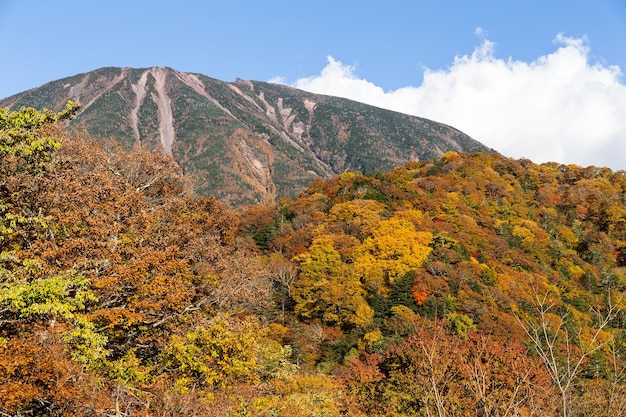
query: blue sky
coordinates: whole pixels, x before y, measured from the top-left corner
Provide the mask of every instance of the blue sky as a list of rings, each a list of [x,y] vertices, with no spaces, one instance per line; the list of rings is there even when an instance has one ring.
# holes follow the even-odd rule
[[[6,97],[53,80],[108,66],[148,67],[165,65],[181,71],[198,72],[227,82],[240,78],[284,83],[315,92],[338,95],[447,123],[508,156],[529,158],[537,162],[552,161],[626,169],[626,18],[626,0],[480,1],[445,0],[381,1],[320,0],[312,2],[282,1],[149,1],[117,0],[61,3],[39,0],[0,0],[0,35],[4,60],[0,68],[0,97]]]

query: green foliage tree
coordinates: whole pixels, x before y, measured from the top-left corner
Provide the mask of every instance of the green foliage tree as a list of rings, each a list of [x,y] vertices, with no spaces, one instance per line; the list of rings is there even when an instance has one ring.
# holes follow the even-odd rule
[[[48,128],[58,121],[72,118],[80,107],[78,103],[69,101],[64,110],[57,114],[47,110],[40,112],[31,107],[27,108],[22,108],[18,111],[9,111],[5,109],[0,109],[0,158],[2,158],[2,175],[9,175],[20,172],[36,172],[43,169],[45,162],[50,160],[52,152],[58,149],[60,145],[58,138],[46,133],[52,133]]]

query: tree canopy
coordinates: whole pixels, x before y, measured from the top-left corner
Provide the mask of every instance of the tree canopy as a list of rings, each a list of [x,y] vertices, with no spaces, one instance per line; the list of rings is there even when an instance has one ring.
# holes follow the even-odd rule
[[[624,415],[626,408],[623,295],[626,285],[626,174],[608,169],[512,160],[498,155],[445,153],[440,159],[410,163],[391,172],[368,175],[348,172],[326,181],[315,181],[297,198],[269,206],[252,206],[236,212],[212,198],[198,197],[171,157],[138,147],[130,151],[62,131],[64,120],[75,113],[79,105],[70,102],[61,113],[24,108],[16,112],[0,111],[0,414],[15,416],[155,416],[325,416],[452,416],[589,416]]]

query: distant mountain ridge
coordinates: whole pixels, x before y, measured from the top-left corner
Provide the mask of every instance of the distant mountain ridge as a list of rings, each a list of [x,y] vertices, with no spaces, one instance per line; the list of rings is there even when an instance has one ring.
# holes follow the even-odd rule
[[[186,174],[192,177],[200,194],[210,194],[231,205],[272,202],[283,196],[293,197],[315,178],[326,178],[346,171],[385,172],[412,161],[436,158],[448,151],[469,152],[494,152],[465,134],[449,126],[429,120],[382,109],[345,99],[309,93],[286,86],[263,82],[240,80],[224,82],[199,74],[180,72],[164,66],[140,69],[108,67],[51,82],[37,88],[0,100],[0,107],[15,109],[25,106],[58,110],[70,99],[79,101],[83,108],[68,126],[69,130],[83,130],[96,139],[112,138],[128,149],[138,144],[151,148],[163,150],[174,157]]]

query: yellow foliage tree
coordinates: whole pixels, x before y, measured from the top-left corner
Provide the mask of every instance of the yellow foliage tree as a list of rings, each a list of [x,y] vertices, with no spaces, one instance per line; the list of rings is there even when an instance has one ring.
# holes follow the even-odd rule
[[[365,292],[358,278],[351,266],[342,262],[340,254],[335,250],[332,238],[326,234],[315,239],[307,252],[293,259],[300,263],[300,275],[294,284],[291,294],[295,302],[295,312],[305,318],[320,318],[325,322],[330,324],[362,326],[368,325],[373,320],[373,312],[364,298]]]
[[[407,273],[422,266],[430,253],[431,249],[429,245],[433,238],[432,233],[425,231],[417,231],[413,222],[401,216],[395,216],[389,219],[381,221],[373,231],[371,237],[366,239],[356,251],[354,266],[355,273],[362,278],[368,290],[372,291],[385,292],[385,288],[397,278],[403,276]]]
[[[378,225],[381,220],[380,216],[385,207],[382,203],[372,200],[361,200],[359,199],[337,204],[331,208],[328,217],[328,222],[336,229],[341,228],[346,234],[350,234],[359,237],[365,237],[369,236],[374,228]]]

